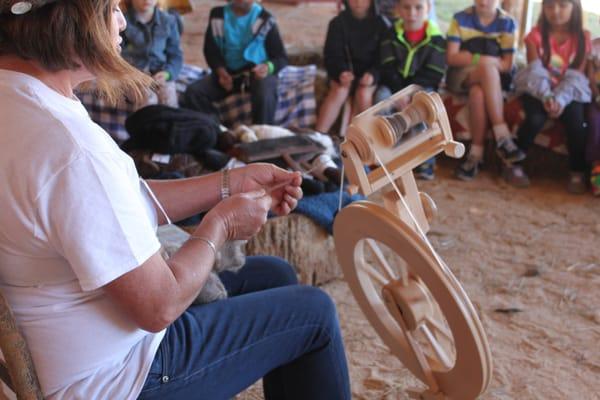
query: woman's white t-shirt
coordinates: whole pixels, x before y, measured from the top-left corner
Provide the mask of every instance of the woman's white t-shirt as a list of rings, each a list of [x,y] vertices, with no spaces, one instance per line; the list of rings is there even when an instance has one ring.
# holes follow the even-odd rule
[[[92,121],[79,101],[61,95],[31,76],[12,71],[0,70],[0,223],[0,291],[7,299],[30,349],[45,397],[52,399],[133,399],[138,396],[164,333],[153,334],[138,328],[104,292],[101,287],[139,266],[161,248],[155,233],[156,213],[140,182],[131,158],[121,151],[106,132]]]

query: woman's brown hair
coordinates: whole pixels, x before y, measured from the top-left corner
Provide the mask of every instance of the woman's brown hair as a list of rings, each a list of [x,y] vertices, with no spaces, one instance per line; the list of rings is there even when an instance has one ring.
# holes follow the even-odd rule
[[[22,15],[14,15],[9,12],[0,15],[0,55],[11,54],[29,60],[36,61],[44,69],[54,72],[67,69],[74,70],[83,66],[97,77],[97,91],[113,104],[125,97],[136,102],[142,101],[146,95],[146,90],[153,80],[125,61],[114,46],[111,36],[111,20],[115,18],[114,11],[118,4],[118,0],[58,0]]]
[[[573,4],[571,17],[568,26],[569,32],[577,37],[577,52],[575,57],[569,68],[578,69],[586,59],[585,50],[585,35],[583,25],[583,12],[581,2],[580,0],[567,0]],[[545,18],[544,9],[543,10],[544,5],[551,1],[561,1],[559,0],[542,0],[542,7],[538,21],[538,25],[542,39],[543,53],[543,60],[544,65],[549,65],[551,53],[550,44],[550,39],[551,27],[549,21]]]

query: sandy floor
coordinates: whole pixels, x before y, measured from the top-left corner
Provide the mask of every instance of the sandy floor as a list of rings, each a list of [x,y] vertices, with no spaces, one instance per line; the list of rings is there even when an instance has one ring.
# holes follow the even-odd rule
[[[420,184],[421,189],[431,195],[438,205],[439,215],[429,235],[433,244],[461,282],[480,314],[493,353],[494,371],[492,383],[482,399],[569,399],[577,400],[600,399],[600,250],[600,200],[589,196],[570,196],[564,190],[564,177],[555,181],[542,173],[532,176],[533,186],[525,190],[514,189],[501,182],[493,173],[485,172],[472,183],[459,182],[450,177],[453,164],[445,162],[438,169],[436,181]],[[396,358],[392,356],[365,319],[342,280],[323,286],[336,301],[345,338],[353,388],[353,397],[357,399],[407,399],[405,389],[419,384]],[[304,5],[296,7],[267,3],[278,19],[285,41],[294,49],[315,49],[323,42],[327,21],[336,13],[334,3]],[[203,65],[201,54],[202,38],[208,8],[222,1],[198,0],[195,12],[186,17],[187,32],[184,40],[187,61]],[[256,385],[237,398],[242,399],[261,399],[260,386]],[[501,313],[496,309],[518,309],[516,313]]]
[[[492,350],[494,370],[492,383],[481,399],[600,399],[600,292],[600,258],[598,250],[598,238],[600,234],[600,200],[588,196],[575,197],[564,192],[564,183],[537,176],[531,189],[513,189],[487,171],[472,183],[458,182],[451,177],[448,164],[438,169],[438,179],[420,185],[421,189],[432,196],[439,208],[439,214],[429,235],[432,243],[460,281],[480,314]],[[365,319],[344,281],[335,281],[323,287],[336,300],[344,333],[352,380],[353,399],[408,399],[404,390],[420,384],[388,350]],[[260,399],[260,388],[256,385],[239,399]],[[521,311],[508,314],[495,311],[499,309],[517,309]]]

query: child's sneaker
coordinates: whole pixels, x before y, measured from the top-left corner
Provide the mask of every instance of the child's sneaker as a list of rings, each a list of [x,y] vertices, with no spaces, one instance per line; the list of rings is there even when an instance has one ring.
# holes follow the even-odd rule
[[[469,155],[466,160],[459,165],[455,171],[455,176],[459,179],[465,181],[470,181],[477,175],[482,164],[481,160],[476,158]]]
[[[414,171],[415,177],[418,179],[425,180],[429,181],[434,179],[435,177],[434,169],[435,161],[433,158],[424,162],[420,165],[415,168]]]
[[[590,181],[592,194],[595,196],[600,196],[600,164],[596,164],[592,169],[590,175]]]
[[[508,164],[504,164],[502,171],[502,175],[506,182],[512,186],[519,188],[525,188],[529,186],[530,182],[528,177],[525,173],[521,165]]]
[[[570,172],[569,179],[567,186],[567,192],[574,194],[584,194],[587,190],[584,173],[579,172]]]
[[[496,152],[501,159],[506,163],[513,163],[521,161],[525,159],[526,157],[525,153],[518,147],[512,139],[507,137],[498,142],[497,145]]]

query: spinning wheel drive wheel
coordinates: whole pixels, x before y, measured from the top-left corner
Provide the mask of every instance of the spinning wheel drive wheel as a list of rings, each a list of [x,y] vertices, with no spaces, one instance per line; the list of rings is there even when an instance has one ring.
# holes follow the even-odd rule
[[[334,236],[337,255],[347,281],[363,312],[384,342],[389,348],[412,373],[429,387],[423,398],[446,398],[458,400],[474,399],[486,389],[491,378],[491,356],[484,332],[473,306],[456,279],[445,265],[440,265],[431,251],[415,231],[383,207],[367,201],[355,203],[341,210],[335,219]]]

